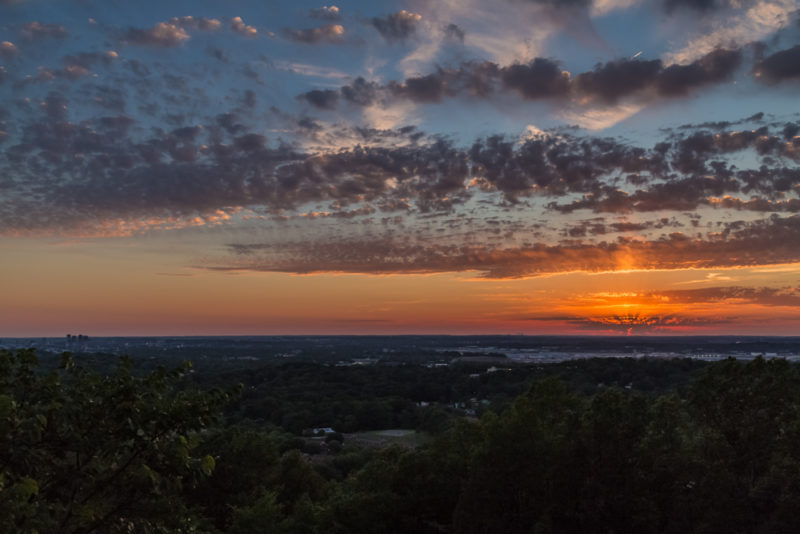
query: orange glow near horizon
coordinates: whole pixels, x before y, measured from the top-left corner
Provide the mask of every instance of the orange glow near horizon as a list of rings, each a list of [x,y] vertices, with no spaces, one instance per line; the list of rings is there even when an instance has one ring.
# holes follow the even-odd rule
[[[154,261],[160,250],[121,246],[102,248],[102,255],[86,244],[44,248],[36,246],[16,251],[23,261],[2,264],[3,279],[18,281],[4,288],[4,305],[0,314],[1,336],[60,336],[69,331],[96,335],[395,334],[429,333],[476,334],[755,334],[794,335],[800,320],[800,298],[783,290],[779,295],[749,288],[796,288],[800,266],[796,264],[729,269],[629,270],[598,273],[573,272],[521,279],[480,279],[473,272],[420,275],[294,274],[251,272],[217,272],[183,267],[181,260],[169,265]],[[712,291],[722,285],[744,288],[730,295]]]

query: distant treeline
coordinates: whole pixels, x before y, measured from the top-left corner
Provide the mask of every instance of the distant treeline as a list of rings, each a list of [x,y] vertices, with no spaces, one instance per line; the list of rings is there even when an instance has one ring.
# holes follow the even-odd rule
[[[237,370],[139,369],[128,359],[112,369],[99,371],[66,354],[57,365],[41,365],[33,351],[0,353],[0,518],[0,531],[27,533],[149,532],[318,533],[474,533],[787,533],[800,531],[800,371],[785,360],[724,361],[706,364],[689,360],[587,360],[493,372],[457,367],[399,366],[334,367],[306,364],[284,364]],[[442,411],[429,442],[418,448],[360,446],[341,433],[351,415],[358,429],[421,423],[420,410],[434,407]],[[463,417],[462,399],[489,400],[477,417]],[[341,431],[323,438],[297,437],[307,428],[325,425]],[[361,413],[369,402],[378,406],[373,413]]]
[[[336,366],[323,359],[314,361],[290,359],[245,360],[207,359],[196,362],[188,381],[206,388],[226,388],[242,383],[242,394],[224,409],[228,423],[248,422],[275,427],[297,435],[310,428],[330,427],[342,432],[351,432],[392,428],[409,428],[435,432],[446,428],[452,418],[470,414],[480,415],[486,410],[501,411],[536,380],[550,376],[560,377],[575,392],[588,396],[606,387],[626,387],[650,394],[685,387],[707,362],[691,359],[635,358],[603,358],[579,359],[547,364],[519,364],[501,355],[490,358],[461,358],[453,352],[450,366],[434,366],[428,361],[388,361],[370,365]],[[102,374],[112,373],[119,358],[111,354],[75,354],[76,360]],[[166,355],[160,358],[136,358],[131,360],[133,374],[147,373],[159,365],[180,366],[181,359]],[[46,354],[41,357],[45,366],[55,366],[60,355]],[[499,370],[487,373],[491,366]]]

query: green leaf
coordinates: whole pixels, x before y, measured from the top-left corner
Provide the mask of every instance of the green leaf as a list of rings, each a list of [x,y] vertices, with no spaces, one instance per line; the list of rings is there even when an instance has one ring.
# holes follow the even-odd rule
[[[201,461],[201,467],[200,465],[202,471],[206,476],[210,476],[213,471],[215,467],[215,462],[214,458],[210,455],[206,455]]]
[[[5,395],[0,395],[0,417],[3,418],[10,416],[14,409],[16,404],[11,396]]]
[[[15,490],[18,496],[19,496],[24,500],[30,499],[29,498],[34,495],[38,495],[39,487],[37,481],[29,477],[23,477],[15,486]]]

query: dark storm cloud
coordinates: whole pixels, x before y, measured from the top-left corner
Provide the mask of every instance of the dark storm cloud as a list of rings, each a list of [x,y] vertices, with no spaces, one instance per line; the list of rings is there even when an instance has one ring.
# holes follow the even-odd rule
[[[421,15],[404,10],[381,17],[376,17],[369,20],[369,22],[384,38],[388,42],[397,42],[405,40],[415,33],[418,25],[421,20]]]
[[[342,25],[336,24],[329,24],[317,28],[299,29],[284,29],[283,34],[286,39],[299,43],[310,44],[328,43],[331,44],[340,44],[344,42],[345,29]]]
[[[370,238],[261,244],[229,244],[232,255],[227,265],[211,265],[213,269],[248,270],[299,273],[338,272],[373,274],[455,272],[478,271],[485,278],[516,278],[562,272],[583,271],[595,272],[616,270],[621,264],[642,269],[712,268],[763,265],[796,261],[800,252],[800,215],[783,219],[775,217],[766,220],[743,224],[724,238],[692,239],[678,233],[650,241],[620,239],[616,241],[574,245],[556,245],[538,244],[520,247],[504,247],[488,244],[444,245],[433,242],[416,242],[410,238],[391,235]]]
[[[20,33],[25,40],[31,41],[49,37],[59,39],[65,38],[68,34],[67,29],[63,26],[59,24],[43,24],[37,21],[33,21],[23,26]]]
[[[756,72],[763,81],[770,82],[779,82],[784,80],[800,78],[800,44],[791,48],[777,52],[765,58],[756,64]]]

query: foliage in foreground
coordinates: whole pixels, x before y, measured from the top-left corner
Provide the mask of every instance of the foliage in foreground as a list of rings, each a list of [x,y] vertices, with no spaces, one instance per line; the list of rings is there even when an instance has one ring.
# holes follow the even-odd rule
[[[0,511],[9,532],[129,532],[334,533],[453,532],[464,533],[525,532],[548,533],[763,533],[800,532],[800,373],[785,360],[724,361],[707,366],[686,391],[647,395],[632,390],[606,388],[593,395],[578,395],[557,378],[539,381],[500,414],[489,412],[477,421],[459,420],[421,449],[340,447],[312,456],[286,447],[282,434],[261,427],[219,426],[214,418],[226,394],[176,389],[180,371],[133,378],[125,365],[106,379],[78,368],[68,361],[56,372],[37,375],[34,354],[25,352],[0,358]]]
[[[191,517],[181,496],[184,489],[211,473],[214,467],[214,457],[195,455],[200,431],[214,422],[228,395],[218,390],[199,392],[177,389],[176,385],[187,366],[169,372],[159,369],[144,377],[132,377],[129,362],[124,360],[113,375],[104,377],[80,367],[66,354],[59,369],[43,374],[39,372],[33,351],[3,352],[0,356],[0,515],[6,531],[78,533],[121,531],[128,532],[156,532],[171,528],[187,528]]]

